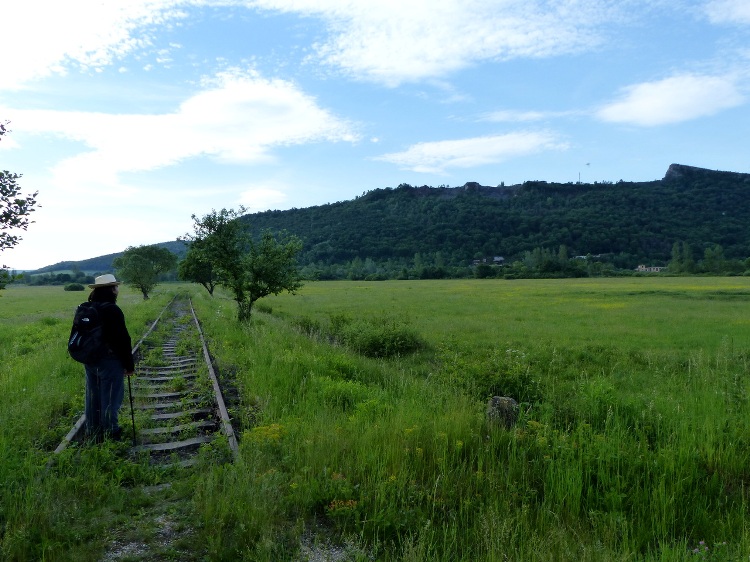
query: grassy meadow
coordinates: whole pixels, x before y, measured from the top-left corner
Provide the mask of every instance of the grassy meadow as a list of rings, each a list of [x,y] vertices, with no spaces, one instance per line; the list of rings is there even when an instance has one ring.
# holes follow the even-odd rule
[[[308,283],[299,293],[262,299],[249,325],[236,324],[234,303],[221,293],[211,299],[202,288],[163,284],[149,302],[126,290],[120,300],[135,340],[175,292],[190,291],[222,380],[232,391],[231,412],[240,440],[240,459],[230,464],[220,446],[205,447],[200,469],[178,493],[190,498],[190,523],[201,560],[499,560],[746,560],[750,554],[747,483],[750,479],[750,420],[748,413],[750,341],[750,278],[653,278],[562,280],[478,280]],[[8,560],[98,560],[117,527],[158,506],[138,489],[161,482],[162,474],[128,457],[122,444],[71,448],[49,469],[49,455],[83,408],[83,369],[64,355],[72,308],[86,296],[53,287],[12,287],[0,295],[0,554]],[[491,395],[513,396],[522,406],[519,421],[510,431],[487,422],[484,406]]]

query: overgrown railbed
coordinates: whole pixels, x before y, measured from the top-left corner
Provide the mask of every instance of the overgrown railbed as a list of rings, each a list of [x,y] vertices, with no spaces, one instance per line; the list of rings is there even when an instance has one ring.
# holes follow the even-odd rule
[[[220,373],[232,373],[238,398],[233,414],[243,429],[238,462],[223,465],[207,450],[203,470],[190,484],[196,537],[212,560],[304,560],[308,559],[379,560],[745,560],[750,550],[747,524],[750,426],[747,365],[750,357],[749,278],[724,279],[658,279],[537,282],[477,281],[374,283],[313,283],[294,296],[273,297],[248,325],[237,325],[232,300],[196,292],[193,298]],[[114,449],[91,449],[87,468],[68,465],[66,474],[44,474],[46,434],[67,430],[54,421],[77,406],[79,374],[45,347],[46,356],[36,356],[35,346],[65,329],[67,321],[52,322],[57,304],[42,313],[30,312],[26,328],[0,314],[2,477],[0,516],[3,553],[54,560],[96,557],[96,546],[84,545],[106,533],[106,526],[91,522],[90,511],[97,505],[112,518],[133,508],[136,498],[126,498],[129,482],[155,478],[141,467],[126,467]],[[390,327],[405,328],[422,342],[415,350],[375,359],[320,334],[342,314],[355,323],[386,317],[400,319]],[[521,418],[511,430],[490,425],[485,416],[486,399],[493,394],[509,395],[521,402]],[[7,362],[21,363],[30,359],[25,379],[8,373]],[[19,419],[21,439],[12,444],[5,426],[8,420]],[[22,387],[31,388],[30,411],[19,414]],[[31,372],[31,364],[57,374],[42,380]],[[55,510],[44,503],[53,497],[72,510]],[[136,323],[141,303],[125,312]]]

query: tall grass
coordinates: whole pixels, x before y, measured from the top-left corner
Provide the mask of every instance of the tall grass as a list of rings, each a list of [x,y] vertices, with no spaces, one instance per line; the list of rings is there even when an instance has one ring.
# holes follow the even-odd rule
[[[296,296],[271,297],[248,325],[237,325],[232,300],[194,290],[194,301],[219,372],[237,391],[231,413],[240,437],[240,459],[230,464],[220,444],[204,448],[199,474],[190,483],[197,544],[205,545],[210,560],[287,560],[322,559],[431,561],[560,560],[740,560],[750,555],[747,515],[750,431],[748,412],[749,307],[750,281],[740,278],[534,281],[460,281],[309,284]],[[149,508],[149,498],[128,492],[133,484],[158,481],[159,475],[124,459],[113,446],[69,451],[49,473],[42,470],[52,438],[68,431],[57,412],[81,408],[82,380],[74,365],[68,373],[63,351],[4,351],[67,334],[65,314],[58,324],[40,319],[57,314],[61,300],[37,312],[31,299],[19,308],[29,319],[13,324],[0,318],[3,360],[0,397],[1,483],[2,547],[10,559],[96,559],[110,526],[123,514]],[[326,328],[344,315],[365,329],[404,330],[421,341],[415,351],[385,358],[366,357],[344,338],[332,338]],[[511,395],[521,403],[520,421],[511,429],[496,427],[485,418],[485,403],[491,394]],[[134,300],[125,311],[130,322],[145,322],[156,310]],[[25,380],[7,376],[6,361],[28,356]],[[21,439],[14,442],[4,424],[22,420]],[[33,390],[27,402],[15,395],[25,385]],[[41,375],[60,370],[44,387]]]
[[[160,477],[146,466],[126,459],[126,444],[108,444],[98,447],[70,447],[49,467],[51,453],[82,412],[85,382],[82,366],[67,356],[66,345],[75,306],[87,297],[85,293],[64,292],[61,287],[10,288],[0,294],[0,560],[97,560],[110,532],[127,519],[125,513],[136,511],[149,502],[143,495],[130,493],[129,488],[136,483],[153,482]],[[135,341],[172,296],[164,292],[145,302],[136,294],[123,289],[119,302],[125,313],[129,330]]]
[[[242,555],[251,560],[273,560],[293,557],[306,530],[348,545],[354,556],[410,560],[684,560],[702,543],[728,559],[750,553],[746,522],[748,469],[747,370],[747,280],[693,280],[652,285],[650,280],[624,284],[618,280],[594,283],[410,283],[312,284],[298,296],[274,298],[268,303],[274,312],[239,330],[230,323],[231,311],[221,299],[199,303],[219,365],[237,372],[246,403],[241,463],[199,482],[198,509],[220,519],[223,535],[211,545],[216,560]],[[339,313],[377,316],[397,309],[432,347],[415,358],[373,361],[293,327],[313,325]],[[483,403],[491,393],[511,394],[522,402],[522,420],[510,431],[487,425]]]

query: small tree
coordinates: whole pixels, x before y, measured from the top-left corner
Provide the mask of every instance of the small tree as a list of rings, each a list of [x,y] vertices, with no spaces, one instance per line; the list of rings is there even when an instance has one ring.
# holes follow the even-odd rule
[[[303,285],[298,271],[296,258],[302,248],[302,242],[295,236],[280,235],[278,240],[270,231],[266,230],[262,233],[260,241],[251,244],[250,251],[245,255],[244,264],[244,287],[246,295],[244,302],[238,302],[238,317],[245,319],[250,317],[252,307],[256,300],[271,294],[275,295],[285,291],[293,293]]]
[[[675,241],[672,247],[671,259],[668,265],[668,270],[672,273],[683,273],[683,268],[681,246],[680,241]]]
[[[238,306],[238,321],[245,321],[250,318],[253,305],[259,298],[284,291],[294,293],[302,284],[295,260],[303,245],[297,237],[281,234],[278,239],[269,231],[264,231],[257,242],[251,239],[239,220],[245,209],[241,207],[238,211],[223,209],[218,212],[214,210],[200,219],[193,215],[194,233],[186,235],[186,239],[191,242],[191,250],[195,252],[193,259],[198,263],[209,263],[218,283],[231,291]]]
[[[6,171],[0,171],[0,252],[13,247],[20,242],[21,236],[11,234],[9,230],[18,229],[26,230],[30,222],[30,213],[34,211],[33,207],[37,204],[36,197],[38,192],[28,195],[20,195],[21,188],[18,184],[21,175]],[[0,289],[5,288],[5,283],[10,280],[10,275],[4,265],[0,270]],[[6,127],[7,123],[0,123],[0,137],[10,132]]]
[[[180,279],[200,284],[213,296],[214,290],[218,282],[213,266],[210,260],[206,258],[200,248],[201,240],[195,240],[190,246],[184,259],[178,265],[178,275]]]
[[[159,246],[152,245],[148,246],[128,247],[123,255],[113,260],[113,265],[122,281],[134,288],[140,290],[145,301],[149,298],[149,294],[158,281],[159,275],[175,268],[177,264],[177,256],[167,249]]]

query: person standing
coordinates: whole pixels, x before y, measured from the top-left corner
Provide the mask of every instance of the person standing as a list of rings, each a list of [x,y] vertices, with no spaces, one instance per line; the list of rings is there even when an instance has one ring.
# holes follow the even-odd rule
[[[131,339],[126,326],[123,312],[116,304],[120,284],[112,274],[105,274],[95,278],[94,284],[88,285],[92,290],[87,301],[96,303],[102,325],[103,339],[108,349],[107,354],[101,360],[91,364],[85,364],[86,380],[85,408],[86,422],[86,429],[88,436],[100,441],[107,437],[116,440],[121,438],[122,430],[118,422],[118,413],[124,399],[124,377],[133,375],[134,369]]]

